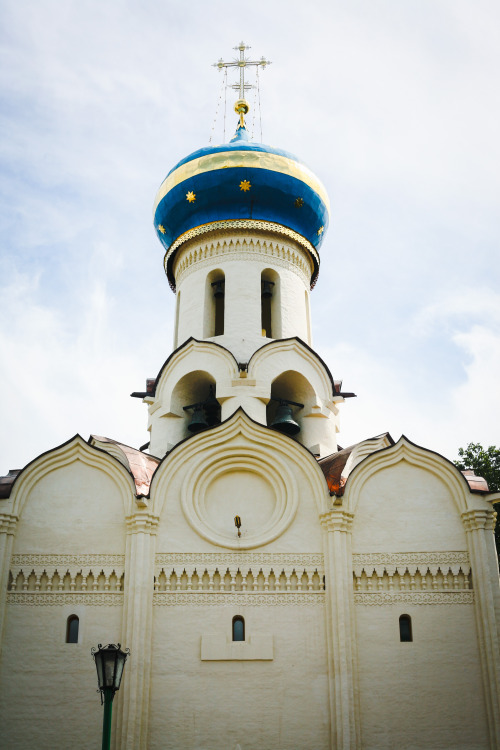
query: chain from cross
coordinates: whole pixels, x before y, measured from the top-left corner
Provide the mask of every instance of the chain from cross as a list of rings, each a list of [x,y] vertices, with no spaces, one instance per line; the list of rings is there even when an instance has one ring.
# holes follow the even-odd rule
[[[245,83],[245,68],[249,66],[259,66],[263,68],[272,63],[263,57],[259,60],[253,61],[245,57],[245,50],[251,49],[243,41],[236,47],[233,48],[239,51],[239,59],[235,59],[231,62],[224,62],[222,58],[217,62],[212,65],[220,70],[225,68],[234,67],[239,68],[239,73],[240,79],[238,83],[230,85],[232,89],[239,91],[239,99],[243,100],[245,97],[245,92],[255,87],[254,85]]]

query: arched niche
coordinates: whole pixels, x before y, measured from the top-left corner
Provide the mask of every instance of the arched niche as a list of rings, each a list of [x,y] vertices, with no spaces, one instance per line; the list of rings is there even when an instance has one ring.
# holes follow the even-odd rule
[[[267,406],[267,425],[272,426],[275,419],[280,399],[303,404],[303,409],[292,405],[292,417],[299,424],[301,431],[296,435],[296,439],[301,443],[302,422],[305,415],[309,413],[311,408],[316,402],[316,395],[309,381],[300,372],[293,370],[287,370],[274,379],[271,386],[271,398]]]
[[[356,466],[348,477],[343,496],[343,503],[346,510],[354,515],[352,535],[353,550],[357,552],[369,549],[374,552],[441,551],[466,550],[468,545],[462,514],[470,503],[487,503],[481,498],[471,494],[461,473],[448,461],[438,454],[417,446],[403,436],[395,445],[369,455]]]
[[[193,416],[194,409],[185,410],[184,407],[196,404],[204,404],[210,397],[214,398],[216,391],[216,382],[213,376],[206,371],[196,370],[181,377],[172,390],[170,412],[181,417],[182,421],[178,428],[178,438],[177,442],[194,434],[188,429]],[[220,408],[216,403],[215,408],[207,415],[206,408],[202,409],[204,415],[208,417],[209,426],[220,423]]]
[[[103,451],[91,446],[78,435],[64,444],[40,456],[25,467],[15,484],[11,496],[13,510],[19,518],[14,544],[14,552],[20,553],[26,550],[36,550],[40,552],[71,549],[76,554],[87,552],[106,552],[122,554],[125,546],[125,518],[134,506],[135,487],[132,475],[120,461]],[[51,532],[48,538],[45,531],[50,519]]]

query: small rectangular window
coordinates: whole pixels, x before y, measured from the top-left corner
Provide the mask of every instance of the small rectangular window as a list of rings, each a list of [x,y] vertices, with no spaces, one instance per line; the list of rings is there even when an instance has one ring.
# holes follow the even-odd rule
[[[400,616],[399,620],[400,640],[402,642],[412,642],[412,628],[411,617],[405,614]]]
[[[67,620],[66,643],[78,643],[79,625],[79,618],[75,615],[71,615]]]
[[[239,616],[234,616],[232,623],[232,641],[245,641],[245,625],[243,617]]]

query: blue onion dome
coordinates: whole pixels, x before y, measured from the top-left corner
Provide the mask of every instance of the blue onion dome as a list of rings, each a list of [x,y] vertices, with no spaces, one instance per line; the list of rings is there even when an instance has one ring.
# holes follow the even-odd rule
[[[175,289],[172,267],[176,251],[190,238],[216,229],[238,227],[269,230],[292,237],[308,250],[314,264],[311,285],[315,283],[319,265],[318,251],[329,223],[329,202],[325,188],[308,167],[291,154],[280,149],[249,141],[246,129],[241,123],[230,143],[200,149],[181,160],[169,173],[159,188],[154,205],[154,223],[157,234],[166,251],[165,268],[171,286]]]

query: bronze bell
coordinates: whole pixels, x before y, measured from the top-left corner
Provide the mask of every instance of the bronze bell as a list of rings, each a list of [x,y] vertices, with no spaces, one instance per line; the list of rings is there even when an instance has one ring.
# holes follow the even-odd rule
[[[193,433],[196,433],[206,429],[209,426],[201,403],[194,406],[191,420],[188,426],[188,430]]]
[[[272,298],[273,294],[273,292],[274,282],[266,280],[262,280],[262,286],[261,297],[265,299],[267,299]]]
[[[213,426],[220,423],[220,405],[215,396],[213,386],[210,386],[209,395],[204,404],[207,426]]]
[[[213,289],[213,295],[216,299],[225,297],[224,296],[224,280],[219,280],[211,283],[211,285]]]
[[[294,436],[300,432],[300,425],[292,418],[292,409],[289,403],[284,401],[280,401],[279,405],[278,405],[274,419],[270,427],[289,436]]]

